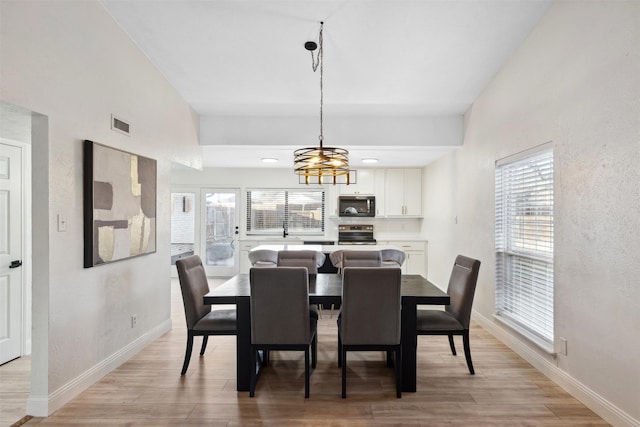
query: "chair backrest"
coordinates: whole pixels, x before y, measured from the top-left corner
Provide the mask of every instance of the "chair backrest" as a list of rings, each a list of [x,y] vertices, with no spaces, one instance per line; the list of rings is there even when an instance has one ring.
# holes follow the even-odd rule
[[[343,268],[342,267],[343,254],[344,250],[338,250],[331,252],[329,255],[330,260],[333,266],[339,269]]]
[[[257,249],[249,252],[248,256],[252,266],[255,267],[273,267],[277,266],[278,257],[278,253],[276,250],[264,249]]]
[[[324,261],[325,255],[321,252],[310,250],[283,250],[278,251],[277,262],[278,267],[306,267],[308,271],[308,274],[317,274],[320,260],[319,259],[322,254],[321,266]]]
[[[371,268],[363,267],[344,267],[343,274],[342,305],[341,312],[341,338],[343,343],[349,345],[369,345],[378,344],[391,345],[400,343],[401,331],[401,290],[401,270],[396,267]]]
[[[406,256],[405,252],[401,250],[395,249],[381,249],[381,254],[383,265],[394,263],[401,267],[405,260]]]
[[[447,291],[450,296],[450,304],[444,309],[451,314],[462,324],[465,329],[468,329],[470,324],[470,318],[477,280],[481,261],[466,257],[462,255],[457,255],[450,278]]]
[[[250,268],[250,277],[251,337],[253,344],[300,344],[309,343],[311,338],[309,307],[309,281],[307,271],[304,267],[279,267],[275,268]]]
[[[342,260],[342,268],[351,267],[382,267],[382,263],[381,252],[378,250],[344,250]]]
[[[211,306],[203,304],[203,296],[210,291],[205,271],[200,258],[197,254],[188,257],[177,260],[176,263],[183,301],[185,313],[187,328],[192,329],[199,320],[211,311]]]

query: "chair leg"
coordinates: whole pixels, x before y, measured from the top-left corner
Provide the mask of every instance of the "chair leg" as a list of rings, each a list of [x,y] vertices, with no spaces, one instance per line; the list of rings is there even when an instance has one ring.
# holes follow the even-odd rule
[[[342,354],[343,356],[342,347],[342,343],[340,334],[338,331],[338,367],[340,367],[343,365]]]
[[[392,357],[393,352],[391,351],[387,351],[386,354],[386,363],[388,368],[393,367],[393,362],[394,364]]]
[[[317,365],[317,340],[318,340],[317,336],[317,332],[316,332],[313,339],[312,344],[312,368],[315,369]]]
[[[463,343],[465,355],[466,360],[469,371],[471,375],[474,375],[475,373],[473,366],[470,352],[469,335],[469,331],[468,329],[463,332]]]
[[[206,347],[208,342],[208,335],[204,335],[203,338],[202,345],[200,353],[200,356],[203,356],[205,352]]]
[[[397,398],[401,398],[402,384],[402,375],[401,368],[402,364],[401,357],[401,346],[395,352],[396,384],[396,394]]]
[[[309,398],[309,384],[310,370],[309,361],[310,355],[309,348],[308,345],[305,349],[305,398]]]
[[[341,345],[340,351],[341,357],[340,357],[342,365],[342,399],[346,398],[346,352]]]
[[[189,364],[192,351],[193,341],[193,333],[190,331],[188,331],[188,335],[186,349],[185,358],[184,360],[182,369],[181,374],[183,376],[186,374]]]
[[[251,349],[250,362],[251,369],[250,380],[250,397],[254,397],[257,378],[256,370],[257,356],[257,349],[252,347]]]
[[[457,354],[454,342],[453,336],[454,335],[450,334],[448,336],[450,348],[451,348],[451,351],[454,356],[457,355]]]
[[[270,351],[265,349],[266,350],[263,350],[262,366],[265,367],[269,365],[270,355]]]

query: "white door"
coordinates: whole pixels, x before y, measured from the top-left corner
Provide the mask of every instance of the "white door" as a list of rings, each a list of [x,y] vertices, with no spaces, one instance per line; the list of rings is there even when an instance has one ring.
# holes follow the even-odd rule
[[[239,235],[239,190],[233,189],[202,189],[201,204],[202,214],[201,243],[202,247],[201,256],[206,272],[208,276],[229,277],[238,273],[239,269],[238,261],[239,247],[238,241]]]
[[[22,242],[22,148],[0,143],[0,364],[4,363],[21,356],[22,308],[22,270],[21,266]]]

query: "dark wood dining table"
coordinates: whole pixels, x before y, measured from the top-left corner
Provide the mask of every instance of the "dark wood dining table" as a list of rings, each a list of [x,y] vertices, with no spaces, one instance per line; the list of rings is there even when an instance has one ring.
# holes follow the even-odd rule
[[[402,313],[401,318],[402,370],[403,392],[416,392],[416,354],[417,344],[416,323],[417,305],[447,305],[450,301],[449,295],[420,275],[402,275],[401,292]],[[250,352],[251,344],[250,297],[249,274],[241,274],[233,277],[209,292],[204,297],[204,304],[235,304],[237,311],[236,359],[237,363],[237,391],[249,391],[251,369]],[[337,274],[319,274],[310,280],[309,287],[309,304],[340,304],[342,292],[342,276]]]

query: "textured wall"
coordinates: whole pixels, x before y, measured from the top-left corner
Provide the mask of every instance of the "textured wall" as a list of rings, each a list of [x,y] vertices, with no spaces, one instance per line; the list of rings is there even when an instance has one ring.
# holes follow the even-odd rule
[[[156,327],[170,323],[169,225],[170,209],[168,178],[171,160],[201,164],[198,144],[198,117],[132,42],[98,2],[4,2],[0,3],[0,71],[2,100],[48,116],[48,126],[43,137],[33,139],[34,271],[34,344],[32,401],[41,403],[47,412],[47,404],[77,386],[76,381]],[[88,139],[158,160],[157,253],[90,269],[83,269],[82,162],[82,139]],[[131,122],[131,137],[110,130],[111,113]],[[55,223],[58,212],[67,217],[67,232],[56,232]],[[130,317],[134,313],[138,318],[137,328],[131,329]]]
[[[426,168],[426,233],[429,240],[429,278],[444,284],[456,253],[463,253],[483,260],[474,309],[487,319],[492,319],[494,307],[494,164],[496,160],[549,141],[554,147],[555,169],[555,334],[568,339],[568,356],[558,355],[557,359],[542,355],[573,379],[636,420],[640,420],[640,315],[638,309],[640,287],[637,264],[640,259],[640,42],[640,2],[559,2],[554,5],[525,42],[465,115],[465,135],[463,148]]]

